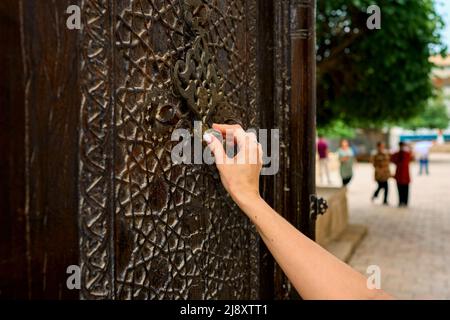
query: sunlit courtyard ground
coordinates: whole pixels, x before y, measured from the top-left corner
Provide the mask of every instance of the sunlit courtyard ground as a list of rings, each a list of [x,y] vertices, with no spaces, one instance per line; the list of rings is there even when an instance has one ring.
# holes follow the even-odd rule
[[[348,196],[350,211],[350,223],[362,224],[368,226],[368,234],[357,249],[351,259],[350,264],[365,275],[368,265],[378,265],[381,269],[382,280],[381,285],[383,289],[400,299],[450,299],[450,154],[432,154],[430,160],[430,175],[419,176],[417,163],[411,166],[412,181],[410,192],[410,206],[406,209],[397,208],[398,201],[396,188],[394,180],[390,181],[389,186],[390,190],[389,199],[390,206],[386,207],[381,205],[381,196],[376,203],[371,203],[370,199],[375,187],[372,165],[364,163],[356,164],[354,178],[348,189]],[[339,178],[334,175],[335,181]]]

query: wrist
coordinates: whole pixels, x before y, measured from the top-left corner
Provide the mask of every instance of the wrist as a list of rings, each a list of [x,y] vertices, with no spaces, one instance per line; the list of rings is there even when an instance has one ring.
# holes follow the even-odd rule
[[[258,191],[250,191],[248,192],[240,192],[231,194],[232,198],[241,209],[242,210],[246,213],[248,213],[246,211],[252,206],[264,201],[260,195]]]

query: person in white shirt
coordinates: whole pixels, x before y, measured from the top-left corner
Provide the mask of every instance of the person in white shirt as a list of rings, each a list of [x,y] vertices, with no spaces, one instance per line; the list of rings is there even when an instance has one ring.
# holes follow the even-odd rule
[[[429,141],[420,141],[415,144],[414,149],[415,152],[420,164],[419,167],[419,175],[421,175],[424,170],[426,174],[429,175],[429,155],[430,149],[433,143]]]

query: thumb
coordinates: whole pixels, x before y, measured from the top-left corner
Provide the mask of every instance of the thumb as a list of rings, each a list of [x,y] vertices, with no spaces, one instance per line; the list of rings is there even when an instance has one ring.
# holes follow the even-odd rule
[[[207,133],[203,134],[203,138],[212,152],[215,158],[216,165],[219,165],[224,164],[225,158],[225,151],[222,144],[219,140],[218,138],[211,134]]]

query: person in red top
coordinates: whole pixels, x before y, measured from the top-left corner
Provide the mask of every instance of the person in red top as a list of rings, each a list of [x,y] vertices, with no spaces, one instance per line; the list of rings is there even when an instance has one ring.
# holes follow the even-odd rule
[[[396,166],[395,178],[397,183],[398,192],[399,198],[399,207],[405,207],[408,205],[409,185],[411,181],[409,170],[409,165],[413,158],[412,154],[408,147],[404,142],[400,142],[399,145],[400,150],[391,156],[391,160]]]
[[[328,144],[324,138],[323,136],[319,135],[319,139],[317,145],[317,149],[319,157],[319,167],[320,181],[322,184],[323,180],[323,175],[325,174],[329,185],[331,183],[328,165]]]

